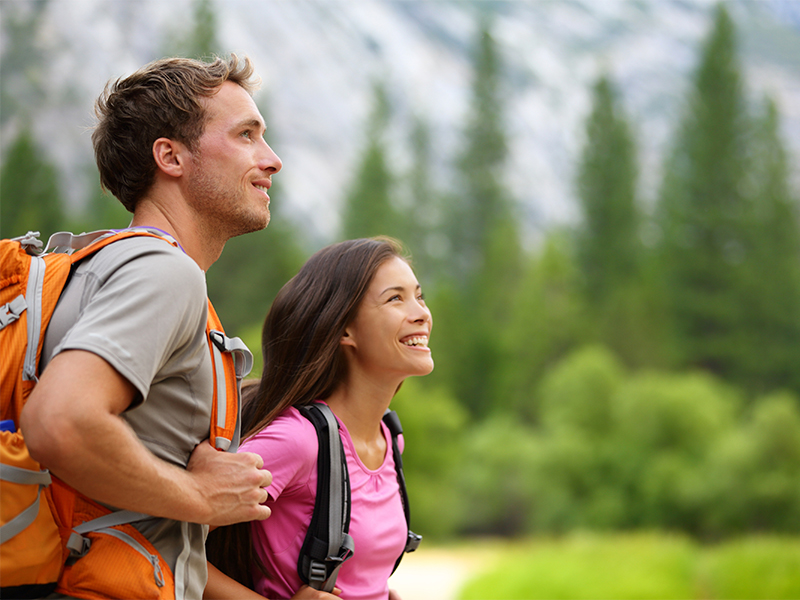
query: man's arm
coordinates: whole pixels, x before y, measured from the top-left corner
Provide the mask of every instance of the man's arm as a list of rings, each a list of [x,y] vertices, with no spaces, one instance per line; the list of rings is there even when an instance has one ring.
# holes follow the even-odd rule
[[[268,518],[271,509],[261,504],[268,498],[264,488],[271,483],[271,474],[263,468],[263,460],[257,454],[217,452],[205,441],[192,452],[186,471],[161,460],[148,450],[119,415],[130,406],[136,393],[134,386],[102,358],[90,352],[79,350],[69,350],[59,354],[50,362],[22,411],[20,426],[31,455],[69,485],[91,498],[120,508],[183,521],[219,525]]]

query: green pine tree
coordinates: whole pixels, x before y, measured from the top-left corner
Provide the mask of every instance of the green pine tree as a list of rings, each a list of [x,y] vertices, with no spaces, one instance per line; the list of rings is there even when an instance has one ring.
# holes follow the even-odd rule
[[[615,351],[631,365],[652,366],[661,362],[659,304],[648,276],[649,272],[645,259],[649,254],[641,240],[642,215],[637,200],[637,182],[638,166],[636,144],[616,90],[607,76],[600,76],[593,89],[593,107],[586,124],[586,142],[578,165],[577,190],[583,217],[575,236],[577,258],[583,278],[585,302],[592,315],[591,328],[593,336]]]
[[[800,296],[798,278],[800,246],[795,200],[788,184],[788,160],[780,140],[777,110],[769,104],[764,115],[754,120],[746,103],[737,57],[734,26],[723,4],[716,8],[714,27],[705,44],[691,102],[675,151],[667,167],[660,203],[663,237],[661,249],[665,293],[672,311],[677,364],[703,367],[756,393],[784,386],[800,390],[800,378],[795,374],[800,340]]]
[[[483,22],[478,33],[473,59],[472,103],[464,133],[464,149],[458,158],[456,164],[460,185],[456,196],[447,208],[450,237],[454,263],[450,268],[465,283],[471,280],[485,263],[484,252],[491,232],[498,224],[513,220],[511,198],[504,184],[505,169],[508,147],[504,124],[502,77],[502,68],[498,51],[488,22]]]
[[[46,160],[42,151],[38,148],[30,128],[24,127],[10,147],[0,173],[0,237],[14,237],[25,234],[29,230],[40,232],[43,240],[53,233],[65,228],[65,216],[63,212],[57,171],[54,165]]]
[[[702,367],[721,375],[733,377],[742,366],[739,361],[748,351],[740,334],[748,297],[754,291],[745,289],[743,276],[745,261],[750,250],[750,204],[744,194],[744,178],[747,171],[747,141],[748,119],[737,53],[734,25],[724,6],[719,4],[715,12],[713,29],[704,44],[687,111],[682,123],[674,151],[665,169],[665,178],[659,201],[659,217],[662,233],[660,248],[663,272],[663,290],[673,317],[672,329],[675,335],[673,351],[678,364]]]
[[[607,76],[602,76],[593,89],[593,109],[586,126],[587,136],[578,171],[578,197],[582,210],[583,220],[577,236],[577,245],[579,260],[586,282],[588,296],[600,304],[605,304],[616,289],[627,284],[638,275],[637,260],[641,257],[639,235],[640,220],[636,197],[637,162],[635,144],[615,90]]]
[[[402,235],[403,228],[396,214],[392,199],[393,187],[393,176],[390,170],[386,154],[386,132],[391,114],[389,99],[385,87],[381,84],[376,84],[374,89],[375,97],[375,104],[367,126],[366,146],[359,164],[356,169],[354,180],[344,202],[341,232],[344,239],[386,235],[398,237]]]
[[[411,128],[410,141],[412,164],[403,181],[407,182],[405,201],[399,206],[398,215],[403,230],[399,233],[400,238],[412,254],[415,271],[424,288],[433,291],[442,269],[442,258],[446,251],[446,241],[440,233],[442,218],[441,194],[434,186],[432,173],[433,153],[430,127],[424,119],[416,117]]]
[[[447,349],[446,358],[457,366],[452,372],[450,383],[456,395],[476,417],[483,417],[493,411],[500,401],[497,385],[502,359],[501,340],[506,329],[514,326],[510,319],[509,303],[519,285],[523,256],[514,204],[504,182],[507,147],[503,109],[502,64],[487,21],[479,28],[474,57],[472,106],[464,132],[464,151],[457,161],[459,188],[457,195],[445,208],[450,229],[448,238],[451,250],[445,307],[437,326]]]
[[[26,117],[36,113],[37,109],[47,97],[45,67],[49,63],[43,45],[37,42],[40,37],[39,32],[46,14],[46,2],[40,0],[35,2],[3,2],[0,23],[5,38],[0,63],[0,108],[0,123],[5,127],[8,122],[20,116]]]
[[[539,422],[538,392],[542,379],[551,368],[576,348],[588,341],[589,317],[581,283],[581,276],[569,237],[562,232],[554,231],[547,236],[540,251],[527,261],[518,291],[510,300],[509,313],[513,326],[506,328],[501,339],[502,357],[498,371],[499,405],[510,410],[514,417],[529,423]]]
[[[745,290],[753,292],[747,294],[744,318],[740,335],[745,337],[738,378],[754,392],[766,392],[778,387],[788,387],[800,393],[800,375],[796,367],[800,361],[800,230],[798,226],[798,198],[789,186],[789,160],[780,135],[780,119],[774,102],[767,101],[763,115],[755,120],[750,154],[751,158],[747,191],[752,200],[750,252],[745,263]]]

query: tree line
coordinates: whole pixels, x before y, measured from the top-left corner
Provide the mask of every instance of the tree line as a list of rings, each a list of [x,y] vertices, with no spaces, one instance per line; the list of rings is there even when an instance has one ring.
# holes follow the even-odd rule
[[[575,527],[617,529],[661,527],[714,538],[742,531],[800,531],[800,240],[796,192],[790,184],[790,159],[780,135],[780,116],[774,101],[750,102],[739,59],[735,25],[722,4],[715,8],[672,141],[655,202],[646,204],[640,194],[637,140],[621,94],[609,73],[595,81],[574,188],[581,218],[574,225],[550,229],[533,252],[522,248],[519,206],[505,180],[508,146],[503,103],[506,81],[490,18],[480,15],[472,52],[472,89],[459,152],[452,159],[455,184],[447,190],[438,183],[431,167],[437,149],[423,114],[408,131],[412,176],[394,172],[388,153],[388,132],[394,115],[384,82],[375,82],[373,108],[365,123],[365,142],[344,202],[338,239],[377,235],[393,235],[406,244],[434,315],[434,374],[405,383],[395,402],[406,428],[406,466],[416,529],[435,536],[564,531]],[[299,226],[283,215],[279,186],[269,230],[232,240],[208,275],[209,294],[230,333],[242,335],[257,351],[260,325],[272,298],[310,253]],[[125,226],[125,212],[98,190],[84,216],[63,213],[55,168],[44,160],[29,126],[8,149],[0,174],[2,236],[37,228],[45,232]],[[204,57],[219,51],[212,3],[198,0],[194,26],[179,53]]]

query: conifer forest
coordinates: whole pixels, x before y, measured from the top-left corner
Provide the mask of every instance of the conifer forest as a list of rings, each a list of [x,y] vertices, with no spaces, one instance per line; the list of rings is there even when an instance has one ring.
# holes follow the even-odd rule
[[[723,2],[711,8],[680,110],[676,112],[653,199],[643,199],[640,131],[627,109],[625,91],[609,69],[590,88],[591,105],[581,126],[581,147],[571,182],[578,218],[530,237],[522,229],[522,209],[505,175],[510,152],[505,114],[505,69],[489,11],[477,11],[470,50],[470,95],[455,154],[442,158],[433,129],[421,114],[407,130],[409,172],[399,172],[387,144],[395,110],[381,80],[374,83],[372,105],[363,116],[363,142],[345,186],[337,234],[328,240],[309,240],[282,200],[278,174],[268,230],[231,240],[207,276],[209,294],[230,334],[242,336],[258,356],[262,320],[276,292],[318,247],[343,239],[379,235],[396,236],[406,246],[434,317],[431,345],[436,366],[431,376],[407,380],[392,404],[403,420],[406,441],[405,466],[413,506],[414,529],[437,541],[469,536],[523,536],[585,530],[668,530],[711,541],[757,532],[800,534],[800,196],[797,161],[782,136],[782,114],[773,98],[755,93],[742,68],[737,26]],[[0,179],[0,233],[7,238],[33,229],[48,233],[126,226],[127,212],[93,182],[91,198],[80,212],[66,208],[58,169],[39,149],[45,143],[28,124],[34,119],[3,85],[2,122],[19,122],[12,139],[3,139]],[[213,2],[200,0],[174,53],[198,57],[231,51],[218,45]],[[4,19],[3,84],[36,55],[24,42],[26,21]],[[432,164],[447,159],[454,176],[443,181]],[[261,107],[269,123],[270,106]]]

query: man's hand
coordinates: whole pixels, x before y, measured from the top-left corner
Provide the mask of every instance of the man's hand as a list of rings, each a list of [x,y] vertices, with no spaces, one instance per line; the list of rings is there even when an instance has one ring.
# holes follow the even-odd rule
[[[267,519],[272,512],[264,504],[269,496],[265,489],[272,481],[271,473],[263,468],[263,460],[258,454],[245,452],[241,453],[220,452],[214,449],[207,440],[197,446],[190,457],[187,469],[199,495],[205,499],[205,503],[209,516],[205,523],[214,526],[227,525],[240,522]]]

